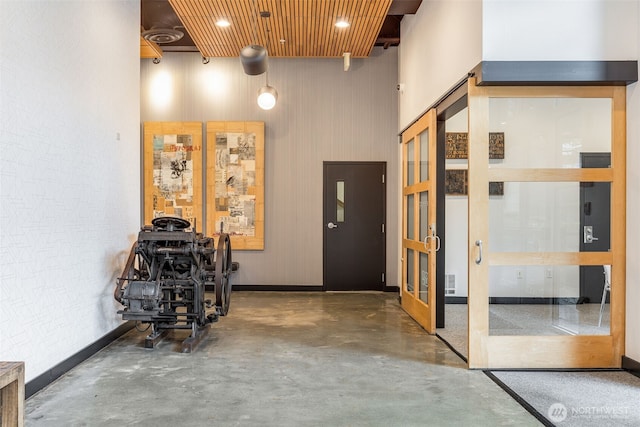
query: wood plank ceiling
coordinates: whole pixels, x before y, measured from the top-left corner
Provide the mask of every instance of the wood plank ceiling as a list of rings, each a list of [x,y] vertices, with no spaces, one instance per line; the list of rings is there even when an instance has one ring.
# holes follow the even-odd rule
[[[267,47],[271,57],[342,57],[345,52],[350,52],[352,57],[366,57],[370,54],[393,0],[168,0],[203,57],[237,57],[241,49],[248,44],[257,44]],[[336,28],[335,23],[340,19],[346,19],[351,25],[346,28]],[[223,17],[232,24],[226,28],[215,26],[216,22]],[[270,17],[266,18],[259,15],[264,11],[270,12]]]

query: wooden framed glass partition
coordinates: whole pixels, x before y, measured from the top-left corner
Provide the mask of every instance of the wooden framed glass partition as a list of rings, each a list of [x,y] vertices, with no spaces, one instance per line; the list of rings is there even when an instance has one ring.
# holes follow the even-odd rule
[[[476,86],[473,77],[468,84],[469,126],[468,169],[469,219],[468,239],[469,293],[469,368],[591,368],[620,367],[625,335],[626,119],[625,88],[621,86],[543,87]],[[602,281],[603,301],[591,301],[581,296],[581,267],[592,267],[590,275],[597,282]],[[583,153],[610,153],[610,165],[594,167],[580,164]],[[590,229],[579,220],[599,210],[609,212],[609,223]],[[609,191],[599,203],[580,200],[581,188],[606,187]],[[610,238],[604,249],[586,252],[580,242],[593,242],[606,234]],[[489,155],[495,148],[489,134],[503,133],[502,158]],[[611,278],[610,296],[604,288],[606,266],[610,266]]]
[[[440,240],[436,227],[436,183],[437,179],[436,162],[436,111],[431,109],[402,134],[403,193],[402,270],[401,302],[404,310],[432,335],[436,332],[436,253],[440,246]]]

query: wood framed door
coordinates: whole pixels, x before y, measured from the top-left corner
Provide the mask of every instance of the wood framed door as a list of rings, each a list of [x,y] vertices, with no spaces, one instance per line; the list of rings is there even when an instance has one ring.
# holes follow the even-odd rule
[[[436,110],[430,110],[402,134],[403,195],[402,214],[403,221],[402,238],[402,273],[401,302],[403,309],[429,333],[435,334],[436,325],[436,253],[439,248],[440,237],[436,228],[436,185],[437,181],[436,148],[437,141],[436,120]]]
[[[386,186],[385,182],[386,166],[385,162],[324,162],[323,207],[324,230],[323,235],[323,289],[327,291],[341,291],[384,290],[386,265],[385,225],[386,217]]]
[[[468,249],[469,283],[469,368],[619,368],[624,350],[625,321],[625,227],[626,195],[625,88],[616,86],[598,87],[537,87],[476,86],[473,77],[469,82],[469,226]],[[579,216],[580,185],[585,182],[608,183],[611,189],[609,203],[611,215],[609,248],[585,253],[580,250]],[[610,314],[601,328],[598,322],[599,304],[576,304],[579,294],[579,269],[584,266],[597,266],[598,278],[602,278],[602,265],[611,265],[612,280]],[[611,167],[580,167],[580,151],[611,152]],[[502,132],[504,136],[502,148],[490,144],[490,133]],[[502,195],[489,195],[489,182],[502,182]],[[502,157],[491,155],[501,151]]]

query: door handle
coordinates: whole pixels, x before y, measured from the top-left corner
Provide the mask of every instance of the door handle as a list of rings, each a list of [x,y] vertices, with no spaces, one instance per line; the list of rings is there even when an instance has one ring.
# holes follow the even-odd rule
[[[583,229],[583,243],[592,243],[599,240],[598,238],[593,236],[593,226],[584,226]]]
[[[429,248],[427,246],[428,239],[429,239],[433,236],[426,236],[424,239],[423,244],[426,251],[429,251]]]
[[[475,245],[478,246],[479,250],[478,256],[475,260],[476,265],[477,264],[480,264],[482,261],[482,241],[480,240],[476,240]]]
[[[334,222],[329,222],[327,225],[328,228],[331,229],[338,228],[338,225],[333,223]]]
[[[440,250],[441,244],[440,237],[436,235],[432,235],[434,236],[426,236],[423,241],[423,244],[426,251],[429,251],[429,247],[428,249],[427,244],[428,240],[432,238],[435,239],[436,243],[436,247],[434,251],[436,252]]]

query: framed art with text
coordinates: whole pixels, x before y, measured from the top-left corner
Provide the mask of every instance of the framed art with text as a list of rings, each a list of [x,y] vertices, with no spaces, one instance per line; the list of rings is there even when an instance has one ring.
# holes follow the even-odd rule
[[[221,230],[230,235],[232,250],[264,250],[264,122],[206,122],[207,149],[206,160],[206,229],[208,235],[218,235]]]
[[[202,122],[144,122],[143,127],[143,174],[144,224],[150,224],[154,218],[165,216],[174,216],[188,220],[197,231],[201,232],[204,225],[202,221]]]

